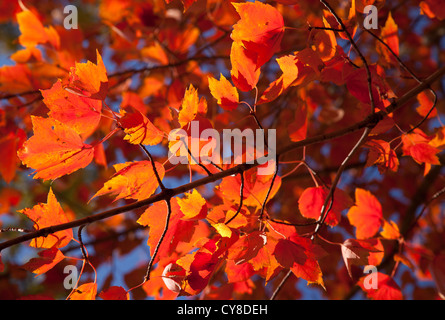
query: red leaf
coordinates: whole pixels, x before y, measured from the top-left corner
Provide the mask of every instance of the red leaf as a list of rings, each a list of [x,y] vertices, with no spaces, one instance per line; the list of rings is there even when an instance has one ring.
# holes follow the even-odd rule
[[[377,280],[377,285],[376,283],[377,288],[366,288],[364,282],[366,280],[366,276],[361,278],[358,284],[367,295],[370,299],[377,300],[402,300],[403,296],[399,287],[395,281],[389,276],[385,274],[379,272],[376,274]],[[367,276],[372,277],[372,274]]]
[[[356,235],[357,239],[362,239],[369,238],[373,236],[377,233],[379,229],[382,224],[383,219],[382,208],[380,202],[368,191],[363,189],[357,188],[355,192],[356,206],[351,207],[348,213],[348,217],[351,224],[356,227]]]
[[[318,284],[324,286],[322,277],[322,273],[315,256],[316,250],[309,239],[297,236],[294,235],[288,239],[280,239],[276,245],[273,254],[282,267],[290,269],[297,277],[302,278],[309,282]]]
[[[129,295],[125,289],[119,286],[112,286],[107,289],[102,291],[98,296],[103,299],[106,300],[129,300]]]
[[[301,195],[298,201],[300,213],[305,217],[318,220],[320,216],[322,207],[328,194],[328,190],[323,187],[312,187],[306,189]],[[349,207],[352,203],[348,196],[340,189],[336,189],[334,193],[334,202],[327,216],[325,221],[327,225],[333,226],[337,225],[340,221],[341,217],[341,211]]]

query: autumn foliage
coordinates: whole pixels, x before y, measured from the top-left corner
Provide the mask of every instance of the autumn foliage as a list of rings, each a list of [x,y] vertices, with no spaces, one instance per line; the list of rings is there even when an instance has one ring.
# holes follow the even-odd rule
[[[327,299],[445,299],[445,169],[444,80],[443,1],[326,0],[270,1],[180,0],[115,0],[77,1],[79,29],[65,29],[63,7],[58,1],[3,1],[0,5],[3,56],[0,74],[0,299],[175,299],[183,295],[189,299],[300,299],[309,295]],[[210,128],[222,134],[224,129],[276,130],[275,157],[267,174],[260,174],[260,161],[250,162],[247,148],[227,162],[203,162],[199,152],[207,148],[208,140],[193,135],[192,123],[199,123],[199,134]],[[377,9],[378,29],[364,29],[366,4]],[[79,276],[70,288],[63,287],[67,265],[75,266]],[[189,164],[176,164],[169,160],[185,146]],[[377,267],[375,288],[368,285],[367,266]],[[171,133],[186,132],[181,139],[169,140]]]

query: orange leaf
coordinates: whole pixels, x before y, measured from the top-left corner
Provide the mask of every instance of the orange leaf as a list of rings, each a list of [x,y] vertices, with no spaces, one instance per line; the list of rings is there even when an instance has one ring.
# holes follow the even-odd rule
[[[429,92],[422,91],[422,92],[417,95],[417,101],[418,101],[420,105],[416,109],[417,113],[423,117],[426,117],[429,111],[428,119],[432,118],[437,116],[437,110],[435,107],[430,113],[430,111],[434,105],[434,101]]]
[[[381,226],[383,217],[381,203],[368,191],[363,189],[357,188],[355,192],[356,206],[351,207],[347,215],[351,224],[356,227],[356,238],[361,239],[370,238],[376,234]]]
[[[257,53],[256,68],[260,67],[264,64],[280,49],[280,45],[284,32],[284,24],[283,17],[277,9],[269,5],[256,1],[255,2],[239,3],[232,3],[241,18],[233,27],[231,38],[236,42],[241,42],[247,50]]]
[[[420,6],[421,12],[422,14],[426,14],[429,18],[436,18],[440,20],[444,20],[445,18],[445,9],[444,2],[441,0],[426,0],[420,2]]]
[[[298,78],[299,70],[297,64],[298,60],[296,56],[292,55],[288,55],[275,59],[280,67],[282,74],[278,79],[272,82],[269,86],[263,93],[258,103],[259,104],[272,101],[280,95]]]
[[[200,194],[196,189],[193,189],[192,193],[186,193],[184,198],[177,198],[177,201],[181,209],[181,212],[185,215],[184,220],[197,220],[204,219],[207,215],[207,206],[206,201]]]
[[[24,214],[34,222],[34,228],[37,230],[55,225],[69,222],[67,217],[57,200],[51,188],[50,188],[46,204],[39,203],[30,209],[28,208],[18,211]],[[46,237],[39,237],[31,241],[30,246],[38,248],[50,248],[54,246],[58,248],[66,246],[71,240],[73,236],[71,228],[53,233]]]
[[[175,197],[171,201],[171,206],[172,210],[169,222],[169,227],[162,243],[159,249],[158,258],[170,255],[178,249],[178,243],[188,243],[194,234],[198,221],[184,220],[184,215],[181,211]],[[152,250],[156,247],[165,227],[167,212],[167,204],[163,201],[161,202],[157,202],[150,206],[140,217],[137,221],[139,224],[150,227],[150,232],[147,244]]]
[[[358,284],[367,295],[370,299],[377,300],[402,300],[403,296],[399,287],[395,281],[389,276],[385,274],[379,272],[376,274],[377,280],[376,288],[366,288],[364,283],[366,276],[361,278]]]
[[[381,30],[380,38],[386,43],[397,56],[399,56],[399,47],[398,28],[392,16],[390,11],[388,17],[384,26]],[[390,51],[382,44],[378,41],[377,48],[378,52],[383,56],[384,60],[388,63],[394,62],[397,63],[397,61]]]
[[[102,102],[77,95],[65,90],[62,86],[62,82],[60,79],[49,89],[45,90],[41,90],[43,101],[50,110],[48,114],[51,117],[67,125],[72,128],[84,138],[84,139],[92,134],[99,124],[101,117]]]
[[[79,134],[71,127],[53,118],[44,118],[31,116],[33,127],[34,135],[24,143],[22,148],[18,152],[18,156],[24,165],[35,169],[35,173],[34,179],[41,178],[45,180],[55,179],[85,167],[93,160],[94,154],[94,148],[90,145],[84,144]]]
[[[134,162],[128,162],[114,165],[116,172],[111,179],[107,181],[104,185],[92,198],[99,196],[110,194],[116,197],[114,201],[121,199],[132,199],[141,200],[150,197],[156,190],[158,186],[158,183],[150,161],[138,161]],[[163,165],[156,162],[155,165],[160,179],[164,178],[165,171]]]
[[[197,90],[190,84],[189,88],[186,90],[179,113],[178,118],[179,122],[182,128],[189,123],[194,120],[198,112],[198,107],[200,103]]]
[[[256,53],[246,50],[243,45],[239,42],[233,42],[231,48],[230,58],[231,64],[231,78],[235,86],[240,90],[244,92],[248,92],[254,88],[258,82],[260,74],[260,69],[256,67]]]
[[[95,283],[89,282],[91,283],[86,283],[73,290],[72,294],[66,299],[70,300],[94,300],[96,299],[97,289],[97,284]]]
[[[21,34],[19,37],[19,43],[25,47],[34,47],[39,44],[43,44],[49,42],[56,48],[58,48],[60,44],[60,40],[58,35],[54,28],[52,27],[45,28],[38,18],[29,10],[24,10],[16,15],[17,20]]]
[[[162,131],[155,127],[151,121],[144,115],[139,111],[133,108],[127,108],[131,112],[120,111],[124,114],[122,118],[119,119],[119,124],[124,128],[126,135],[123,139],[133,144],[153,145],[157,145],[163,140],[164,134]]]
[[[119,286],[113,286],[106,289],[108,290],[103,290],[98,296],[103,299],[106,300],[129,300],[129,295],[125,289]]]
[[[67,87],[79,95],[93,99],[104,100],[106,97],[108,89],[108,79],[106,70],[101,56],[96,49],[97,63],[96,65],[89,61],[85,63],[76,63],[74,68],[72,66],[69,77],[70,85]]]
[[[401,237],[398,226],[397,225],[394,221],[386,222],[388,221],[384,220],[383,227],[383,231],[380,233],[382,237],[383,237],[386,239],[393,239],[393,240],[397,239]]]
[[[23,267],[23,268],[36,274],[36,276],[40,275],[48,271],[65,258],[61,251],[55,247],[51,247],[53,248],[46,249],[39,252],[38,255],[41,257],[37,258],[31,258]]]
[[[231,85],[231,83],[221,74],[219,81],[212,77],[208,77],[209,84],[209,88],[214,98],[217,99],[217,103],[225,110],[230,111],[236,109],[239,103],[239,97],[237,89]]]

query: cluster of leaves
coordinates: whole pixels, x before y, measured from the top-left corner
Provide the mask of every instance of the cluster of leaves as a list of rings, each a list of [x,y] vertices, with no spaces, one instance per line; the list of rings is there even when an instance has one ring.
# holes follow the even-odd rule
[[[444,87],[435,88],[445,70],[437,66],[445,51],[439,39],[445,12],[440,0],[392,3],[381,0],[294,1],[156,0],[105,0],[79,2],[79,29],[63,29],[63,5],[34,1],[3,2],[0,18],[5,28],[19,25],[10,65],[0,67],[0,173],[3,180],[0,192],[0,273],[0,298],[137,299],[148,297],[168,299],[184,296],[212,299],[274,298],[297,299],[304,293],[296,284],[304,280],[324,298],[339,299],[351,297],[359,290],[371,299],[434,298],[445,296],[445,252],[443,155],[445,127],[442,123]],[[185,140],[169,141],[168,134],[183,129],[189,134],[192,121],[199,122],[199,129],[276,129],[277,155],[268,174],[259,174],[259,163],[246,163],[251,153],[246,146],[242,164],[201,163],[199,155],[209,141],[188,135],[188,141],[200,147],[189,151],[189,164],[172,165],[167,155],[186,147]],[[363,29],[365,5],[378,7],[379,30]],[[79,265],[80,275],[72,291],[63,288],[65,265]],[[367,286],[363,268],[369,264],[378,267],[377,288]],[[99,271],[113,265],[125,265],[125,270]],[[429,285],[417,286],[423,280],[430,280]]]

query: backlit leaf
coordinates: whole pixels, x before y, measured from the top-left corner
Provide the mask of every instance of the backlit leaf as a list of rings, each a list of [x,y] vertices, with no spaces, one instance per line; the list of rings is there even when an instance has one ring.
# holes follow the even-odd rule
[[[58,202],[51,188],[50,188],[46,204],[42,203],[36,205],[32,208],[27,208],[19,211],[31,219],[34,223],[34,228],[38,230],[43,228],[68,222],[68,218]],[[54,247],[59,248],[66,246],[71,241],[73,234],[71,229],[61,230],[45,237],[39,237],[32,240],[30,244],[31,247],[42,248],[50,248]]]
[[[114,201],[121,199],[130,199],[141,200],[150,197],[155,192],[158,187],[158,183],[150,161],[138,161],[134,162],[128,162],[114,165],[116,172],[92,198],[109,194],[116,197]],[[165,171],[163,165],[155,162],[155,167],[161,180],[164,176]]]
[[[348,218],[351,224],[356,227],[356,233],[357,239],[365,239],[374,236],[379,230],[382,224],[383,220],[382,208],[380,203],[375,196],[368,191],[363,189],[357,188],[355,192],[355,205],[349,209]]]
[[[69,126],[53,118],[44,118],[31,116],[33,127],[34,135],[26,141],[18,152],[18,156],[23,164],[35,170],[34,180],[40,178],[47,180],[52,180],[73,172],[85,167],[93,160],[94,154],[94,148],[90,145],[83,143],[79,133]]]

